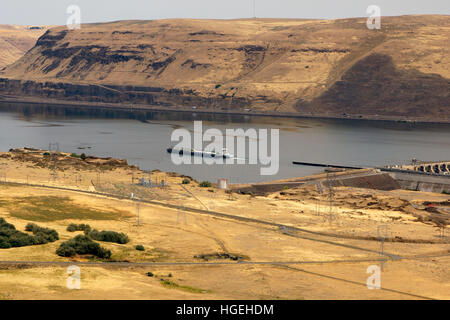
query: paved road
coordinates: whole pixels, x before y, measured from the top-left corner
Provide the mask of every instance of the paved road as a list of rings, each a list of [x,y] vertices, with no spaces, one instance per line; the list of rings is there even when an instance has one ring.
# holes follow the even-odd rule
[[[301,261],[264,261],[258,262],[254,261],[220,262],[87,262],[65,261],[0,261],[0,265],[19,265],[42,266],[68,266],[73,265],[93,267],[124,267],[131,268],[135,267],[166,266],[228,266],[239,265],[237,266],[252,265],[289,265],[312,264],[323,264],[346,263],[351,263],[372,262],[370,263],[385,262],[389,259],[350,259],[348,260]]]

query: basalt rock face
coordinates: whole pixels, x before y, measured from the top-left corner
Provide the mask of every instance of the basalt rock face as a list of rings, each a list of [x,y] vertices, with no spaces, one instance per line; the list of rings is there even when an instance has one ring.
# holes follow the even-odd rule
[[[198,97],[189,90],[171,89],[156,87],[143,87],[103,85],[87,85],[64,83],[26,81],[0,78],[0,92],[11,96],[18,95],[40,98],[58,99],[62,100],[92,102],[115,103],[120,104],[133,102],[137,104],[166,107],[187,106],[195,106],[207,108],[215,108],[215,110],[232,110],[239,111],[250,103],[244,98],[229,99],[225,97],[213,98]]]
[[[450,64],[450,16],[404,16],[383,18],[381,30],[367,30],[365,19],[319,20],[296,20],[264,19],[242,20],[187,20],[123,21],[111,23],[82,25],[81,30],[70,31],[63,27],[51,29],[40,38],[32,49],[19,60],[0,72],[0,94],[84,101],[119,103],[134,103],[170,107],[196,107],[209,110],[242,111],[248,109],[265,112],[338,117],[352,116],[371,117],[390,117],[433,120],[449,120]]]

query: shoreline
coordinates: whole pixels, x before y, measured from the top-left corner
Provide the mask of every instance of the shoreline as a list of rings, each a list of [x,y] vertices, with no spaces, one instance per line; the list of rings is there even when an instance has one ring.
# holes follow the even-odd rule
[[[121,103],[112,103],[68,100],[56,99],[39,99],[27,97],[20,97],[0,94],[0,103],[24,104],[45,105],[49,105],[59,107],[80,107],[112,110],[125,111],[144,111],[167,112],[175,112],[196,114],[197,113],[205,114],[230,115],[261,117],[268,117],[306,119],[339,120],[382,122],[389,122],[419,124],[431,124],[450,125],[450,119],[446,120],[401,117],[389,116],[352,115],[342,116],[326,114],[308,114],[281,112],[256,112],[234,111],[213,110],[201,109],[194,109],[183,106],[165,107],[154,105],[132,104],[128,105]]]

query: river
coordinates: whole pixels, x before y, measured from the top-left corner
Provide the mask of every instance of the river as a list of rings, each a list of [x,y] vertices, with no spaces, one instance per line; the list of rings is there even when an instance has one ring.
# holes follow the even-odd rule
[[[171,171],[191,176],[196,179],[215,182],[220,178],[226,178],[233,183],[255,182],[309,175],[321,171],[320,168],[293,165],[292,161],[327,163],[348,166],[378,166],[411,162],[412,157],[423,161],[441,160],[450,160],[450,125],[438,124],[422,124],[349,120],[307,119],[247,116],[237,115],[219,115],[172,112],[125,111],[80,107],[46,106],[0,103],[0,151],[6,151],[11,148],[30,147],[48,149],[50,143],[58,143],[60,151],[105,157],[126,158],[130,164],[140,165],[141,169]],[[225,164],[221,165],[175,165],[166,150],[171,144],[171,135],[174,129],[185,128],[192,133],[194,120],[203,120],[203,129],[214,128],[221,130],[237,128],[279,129],[280,155],[278,174],[266,176],[260,174],[260,165]]]

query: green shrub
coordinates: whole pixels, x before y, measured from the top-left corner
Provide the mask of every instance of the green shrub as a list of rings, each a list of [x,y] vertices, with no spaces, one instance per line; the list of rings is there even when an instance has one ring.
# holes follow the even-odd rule
[[[94,229],[93,231],[88,234],[88,236],[95,240],[99,241],[110,242],[121,244],[125,244],[129,242],[129,239],[127,235],[123,233],[119,233],[114,231],[99,231]]]
[[[50,156],[50,153],[49,152],[45,152],[44,151],[43,156]]]
[[[7,239],[4,239],[4,241],[8,241],[10,246],[13,247],[21,247],[39,244],[37,241],[35,241],[34,237],[27,234],[22,233],[18,231],[15,231],[14,233],[10,235]]]
[[[217,89],[221,87],[223,85],[219,84],[216,84],[215,89]]]
[[[7,221],[3,218],[0,218],[0,229],[8,229],[15,230],[15,226],[6,222]]]
[[[85,224],[76,224],[72,223],[67,227],[67,231],[72,232],[80,231],[84,231],[85,234],[88,234],[90,231],[91,233],[91,228],[89,225]]]
[[[182,180],[182,184],[190,184],[191,181],[189,181],[191,180],[186,178]]]
[[[136,245],[135,249],[139,251],[145,251],[145,249],[143,245]]]
[[[44,244],[55,241],[59,239],[58,233],[54,230],[46,228],[43,228],[31,223],[26,226],[26,231],[29,231],[33,233],[33,236],[29,234],[21,232],[15,229],[14,225],[8,223],[2,218],[0,218],[0,248],[5,249],[15,247],[19,247]]]
[[[56,254],[63,257],[71,257],[77,254],[76,249],[73,247],[65,243],[62,243],[58,249],[57,248]]]
[[[212,186],[211,182],[207,181],[204,181],[200,183],[199,186],[204,188],[208,188]]]
[[[7,249],[11,248],[11,245],[8,243],[10,242],[8,242],[2,238],[0,238],[0,249]]]
[[[72,153],[70,156],[74,158],[80,158],[80,156],[75,153]]]
[[[59,240],[59,236],[57,232],[55,230],[47,228],[44,228],[32,223],[28,223],[30,224],[27,224],[25,230],[33,233],[34,234],[36,239],[39,239],[39,242],[43,244],[50,242],[53,242]]]
[[[80,156],[80,157],[83,161],[86,160],[87,156],[84,154],[86,153],[82,153]]]
[[[101,247],[98,243],[94,242],[91,238],[84,235],[77,235],[77,236],[67,241],[62,243],[55,253],[60,256],[67,257],[71,257],[77,254],[81,255],[90,254],[103,259],[109,259],[111,256],[111,251]]]

